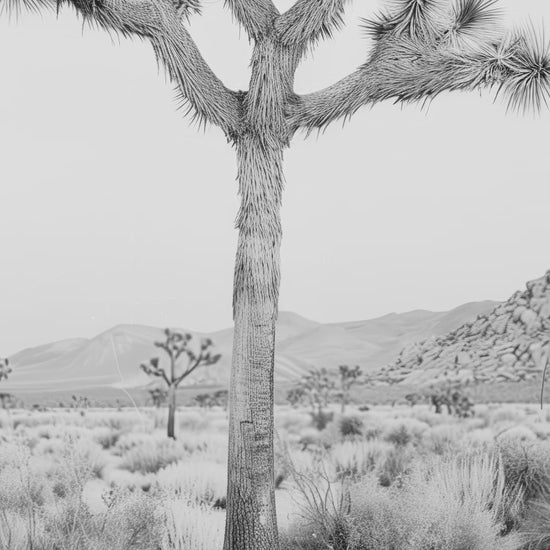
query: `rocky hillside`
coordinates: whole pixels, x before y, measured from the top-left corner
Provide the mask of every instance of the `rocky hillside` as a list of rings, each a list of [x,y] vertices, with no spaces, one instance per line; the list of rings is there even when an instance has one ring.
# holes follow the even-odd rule
[[[550,271],[544,276],[526,284],[526,291],[518,291],[507,301],[498,305],[488,313],[479,315],[475,320],[466,323],[446,335],[411,344],[404,348],[396,361],[381,370],[376,377],[379,382],[400,383],[422,386],[446,379],[486,382],[530,380],[540,378],[550,347]]]

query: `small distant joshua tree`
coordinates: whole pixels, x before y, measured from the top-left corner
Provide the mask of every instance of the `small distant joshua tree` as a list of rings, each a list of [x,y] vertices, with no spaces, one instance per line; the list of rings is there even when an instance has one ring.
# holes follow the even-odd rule
[[[81,410],[89,408],[91,405],[91,403],[88,397],[79,395],[72,395],[71,407],[74,408]]]
[[[195,396],[194,400],[197,405],[201,408],[210,408],[213,406],[212,397],[210,394],[206,393],[202,393]]]
[[[194,400],[197,405],[202,408],[211,408],[215,406],[221,407],[226,411],[228,407],[228,390],[224,389],[216,390],[213,394],[207,393],[199,394],[195,396]]]
[[[339,384],[340,386],[338,396],[340,398],[341,408],[341,414],[345,413],[345,408],[348,403],[349,405],[349,396],[352,385],[358,381],[362,375],[362,372],[359,366],[352,368],[346,365],[339,365]]]
[[[176,391],[181,382],[200,366],[208,366],[216,363],[220,358],[221,354],[213,355],[212,350],[213,342],[208,338],[202,339],[199,351],[189,346],[193,335],[186,333],[181,333],[167,329],[164,332],[166,340],[155,342],[155,346],[165,351],[169,359],[168,368],[161,366],[159,358],[155,357],[140,365],[141,369],[148,375],[162,379],[166,383],[169,408],[167,434],[169,438],[175,439],[175,425]],[[187,362],[183,367],[181,361],[182,356],[186,356]]]
[[[149,390],[150,400],[157,409],[161,407],[167,400],[168,392],[167,390],[160,387],[156,387]]]
[[[296,408],[300,405],[304,398],[305,392],[303,387],[295,387],[287,391],[287,400],[291,406]]]
[[[301,385],[304,397],[312,408],[312,417],[316,427],[320,430],[324,429],[332,415],[324,411],[330,402],[334,400],[336,389],[335,383],[333,378],[325,368],[310,370],[308,374],[302,378]]]
[[[9,375],[12,371],[12,369],[9,365],[9,361],[6,357],[5,359],[0,359],[0,381],[7,379]]]
[[[0,407],[4,410],[9,411],[9,409],[14,408],[16,403],[16,399],[14,395],[7,393],[2,392],[1,394],[0,392]]]

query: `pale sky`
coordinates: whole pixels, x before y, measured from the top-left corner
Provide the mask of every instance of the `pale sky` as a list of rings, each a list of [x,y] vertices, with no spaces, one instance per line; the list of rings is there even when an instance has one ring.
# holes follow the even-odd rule
[[[60,17],[25,15],[17,22],[0,21],[0,357],[25,347],[76,336],[92,336],[120,322],[214,330],[231,325],[231,291],[236,232],[233,228],[237,206],[234,153],[219,130],[197,131],[176,109],[173,88],[157,69],[151,47],[138,41],[113,42],[105,32],[86,30],[68,9]],[[286,155],[286,191],[284,196],[281,307],[321,322],[362,319],[419,308],[443,311],[469,301],[505,298],[550,268],[550,165],[548,161],[549,112],[537,117],[506,114],[505,105],[486,95],[459,93],[435,99],[428,111],[386,103],[362,111],[347,125],[335,124],[319,137],[297,138]],[[357,0],[347,10],[348,27],[332,41],[323,43],[298,71],[295,90],[302,93],[326,86],[356,68],[366,57],[369,45],[358,24],[381,6],[381,2]],[[229,88],[247,88],[250,45],[223,8],[223,0],[205,1],[204,16],[192,18],[191,31],[208,61]],[[550,5],[547,0],[505,0],[510,18],[520,23],[550,21]],[[282,11],[292,2],[276,2]]]

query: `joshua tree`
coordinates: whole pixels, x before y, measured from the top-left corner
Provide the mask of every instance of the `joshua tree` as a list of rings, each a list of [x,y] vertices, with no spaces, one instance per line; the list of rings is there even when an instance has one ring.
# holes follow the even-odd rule
[[[324,411],[328,405],[336,396],[336,389],[334,377],[330,375],[325,368],[310,370],[308,374],[303,377],[300,384],[300,387],[304,396],[311,408],[311,414],[316,427],[321,431],[326,425],[332,415]]]
[[[346,365],[339,365],[339,388],[338,397],[340,398],[341,408],[341,414],[345,413],[345,408],[349,401],[349,395],[352,385],[362,376],[362,372],[359,366],[352,368]]]
[[[14,395],[7,393],[2,392],[1,394],[0,392],[0,407],[3,409],[8,411],[10,409],[14,407],[16,403],[16,399]]]
[[[207,393],[202,393],[204,394],[199,394],[195,396],[194,400],[197,405],[201,408],[210,408],[213,406],[212,397],[211,395]]]
[[[305,394],[303,387],[299,386],[291,389],[287,391],[287,395],[286,397],[291,406],[296,408],[303,400]]]
[[[9,375],[12,371],[12,369],[9,365],[9,361],[6,357],[5,359],[0,359],[0,381],[7,379]]]
[[[328,38],[343,24],[342,14],[348,0],[299,0],[287,11],[281,14],[272,0],[225,0],[225,4],[254,44],[249,91],[230,91],[207,65],[186,27],[191,15],[199,10],[201,0],[57,0],[58,4],[72,4],[85,20],[125,36],[135,36],[150,41],[160,63],[165,66],[194,120],[219,126],[236,151],[241,205],[236,224],[239,231],[233,298],[235,329],[230,388],[229,461],[225,550],[276,549],[278,545],[274,497],[273,430],[273,379],[275,332],[280,278],[279,253],[281,238],[280,208],[283,184],[283,153],[299,130],[308,134],[335,121],[352,116],[360,107],[387,100],[400,103],[429,101],[444,91],[492,88],[505,97],[512,109],[539,108],[548,101],[550,86],[550,52],[547,44],[531,32],[503,33],[496,22],[495,0],[388,0],[388,10],[364,24],[374,44],[364,62],[355,72],[323,90],[301,96],[293,91],[294,73],[302,60],[320,40]],[[56,0],[0,0],[1,4],[16,11],[23,4],[35,9],[56,5]]]
[[[157,409],[161,407],[166,401],[168,394],[167,390],[159,387],[151,388],[148,393],[149,393],[150,399],[153,404]]]
[[[223,408],[223,410],[227,410],[228,406],[229,397],[229,393],[227,389],[222,389],[215,392],[212,397],[212,406],[219,406]]]
[[[188,345],[192,339],[192,334],[184,334],[166,329],[164,332],[166,340],[155,342],[155,346],[165,351],[169,359],[168,369],[162,366],[158,357],[150,359],[148,363],[142,363],[140,366],[147,375],[160,378],[166,383],[169,408],[167,434],[169,438],[175,439],[175,425],[176,391],[181,382],[200,366],[208,366],[214,364],[220,359],[221,355],[212,355],[211,350],[213,343],[209,338],[202,339],[199,350],[194,349]],[[182,366],[180,359],[184,354],[188,362]]]

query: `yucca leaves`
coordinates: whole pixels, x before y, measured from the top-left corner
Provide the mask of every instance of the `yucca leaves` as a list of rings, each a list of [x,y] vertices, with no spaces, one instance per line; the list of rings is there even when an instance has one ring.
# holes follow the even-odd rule
[[[87,19],[92,18],[97,14],[100,21],[95,21],[103,26],[110,26],[112,31],[116,27],[120,27],[121,21],[114,21],[112,26],[106,19],[105,13],[101,14],[101,0],[0,0],[0,15],[5,15],[17,17],[25,12],[34,13],[52,9],[58,10],[62,4],[72,5]],[[178,0],[173,3],[179,14],[185,17],[189,17],[192,13],[200,13],[201,5],[200,0]],[[124,0],[117,0],[121,7],[125,5],[129,8],[131,3]],[[134,2],[132,7],[139,11],[142,7],[139,2]],[[162,0],[157,0],[160,5]]]
[[[458,43],[468,39],[478,41],[493,38],[499,27],[498,22],[501,10],[496,7],[497,0],[456,0],[452,2],[445,2],[441,0],[392,0],[389,11],[381,13],[373,19],[364,21],[364,26],[368,35],[377,40],[381,39],[389,35],[441,39]]]
[[[451,9],[448,27],[444,34],[444,39],[457,48],[475,46],[499,39],[502,34],[500,23],[500,18],[503,11],[496,6],[498,0],[456,0]]]
[[[532,111],[539,112],[541,108],[550,106],[550,44],[547,40],[543,30],[537,31],[532,25],[520,32],[516,32],[511,40],[511,55],[504,65],[505,69],[499,92],[503,93],[508,99],[508,107],[512,110],[521,112]]]
[[[415,37],[427,37],[436,34],[439,24],[441,6],[439,0],[392,0],[388,11],[379,13],[374,19],[367,19],[363,20],[364,27],[368,35],[377,40],[381,39],[389,34],[410,36]]]
[[[9,17],[18,17],[25,12],[36,13],[57,8],[58,4],[57,0],[0,0],[0,16],[6,15]]]

